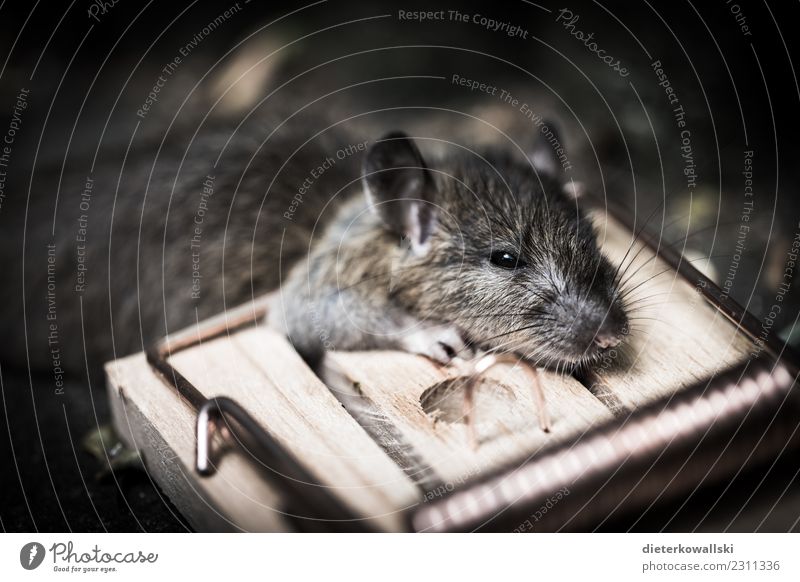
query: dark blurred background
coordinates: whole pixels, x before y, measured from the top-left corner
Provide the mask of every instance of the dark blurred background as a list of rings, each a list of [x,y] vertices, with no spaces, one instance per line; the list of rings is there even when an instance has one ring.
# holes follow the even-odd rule
[[[0,231],[52,217],[28,215],[28,196],[46,200],[55,195],[40,179],[42,166],[97,157],[98,163],[116,164],[126,148],[132,156],[154,156],[152,145],[165,136],[180,143],[203,120],[235,124],[275,109],[299,108],[325,95],[314,107],[337,118],[357,116],[356,124],[371,138],[393,128],[460,142],[498,141],[505,133],[517,139],[536,130],[518,109],[500,100],[501,89],[559,125],[573,165],[572,175],[598,195],[630,209],[643,221],[655,211],[648,228],[679,248],[760,320],[769,313],[800,218],[797,124],[800,95],[796,71],[798,2],[549,2],[312,2],[91,2],[80,0],[70,3],[0,2],[0,139],[15,127],[1,192]],[[63,394],[54,394],[52,373],[28,368],[24,361],[0,359],[2,400],[0,526],[5,530],[110,530],[181,531],[188,527],[142,471],[122,468],[100,477],[104,467],[80,444],[86,434],[109,421],[101,362],[87,362],[85,374],[67,374]],[[775,463],[722,484],[706,487],[685,498],[604,524],[604,529],[785,531],[797,525],[800,508],[797,460],[778,458]],[[771,331],[796,344],[793,332],[800,296],[793,284]],[[519,26],[517,36],[448,18],[449,9]],[[2,263],[3,287],[22,293],[22,265],[12,260]],[[177,55],[182,59],[166,76],[156,101],[145,114],[137,114],[161,74]],[[445,10],[444,21],[416,22],[400,18],[399,11]],[[626,75],[606,64],[571,32],[588,33]],[[454,74],[499,88],[494,96],[450,82]],[[746,202],[752,202],[745,248],[736,248]],[[671,104],[653,65],[658,60],[679,102]],[[6,257],[21,256],[23,240],[1,239]],[[752,159],[752,196],[745,196],[745,157]],[[690,131],[691,162],[681,154],[683,129]],[[75,300],[64,293],[59,309],[75,309]],[[678,127],[674,107],[683,106],[685,127]],[[2,337],[3,344],[23,342],[21,337]],[[689,162],[696,177],[683,173]],[[15,302],[1,309],[22,310]]]

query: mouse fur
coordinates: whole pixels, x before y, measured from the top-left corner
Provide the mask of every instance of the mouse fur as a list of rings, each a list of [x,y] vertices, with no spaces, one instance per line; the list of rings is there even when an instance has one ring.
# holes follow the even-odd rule
[[[280,290],[268,323],[282,330],[312,365],[329,349],[401,349],[445,362],[456,355],[469,356],[476,348],[514,351],[541,365],[585,362],[622,338],[627,323],[612,267],[599,251],[592,227],[551,171],[539,171],[531,161],[543,155],[517,147],[476,151],[455,147],[426,160],[414,139],[396,131],[370,143],[338,126],[319,132],[319,125],[299,122],[238,128],[209,125],[188,141],[176,136],[137,144],[135,148],[102,148],[97,160],[69,159],[38,167],[28,200],[24,181],[12,186],[20,195],[9,199],[0,220],[4,269],[19,276],[0,288],[5,310],[0,326],[4,338],[3,363],[34,368],[60,367],[82,373],[113,358],[142,350],[159,338],[270,291]],[[88,211],[79,204],[88,180],[92,182]],[[192,246],[202,202],[204,206],[198,248]],[[78,290],[79,261],[86,265],[86,283]],[[14,203],[25,209],[25,220],[15,219]],[[200,279],[196,276],[195,253],[199,255]],[[210,183],[211,194],[203,201],[204,186]]]
[[[515,352],[542,366],[583,364],[599,357],[604,349],[617,345],[627,331],[627,316],[617,288],[616,271],[600,251],[592,225],[564,191],[559,175],[539,170],[530,162],[542,152],[525,157],[497,149],[472,152],[461,149],[427,163],[412,138],[395,131],[374,144],[364,159],[362,183],[363,192],[342,208],[312,247],[307,258],[294,268],[281,288],[281,298],[271,311],[271,324],[284,330],[300,352],[314,362],[328,349],[397,349],[418,353],[445,363],[455,356],[469,357],[476,348]]]

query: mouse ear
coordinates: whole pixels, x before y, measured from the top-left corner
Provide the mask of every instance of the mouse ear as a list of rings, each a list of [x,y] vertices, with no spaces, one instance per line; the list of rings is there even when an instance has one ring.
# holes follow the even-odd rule
[[[528,154],[529,159],[537,173],[550,178],[561,179],[562,171],[571,168],[556,124],[549,120],[544,120],[541,125]]]
[[[403,132],[394,132],[386,135],[370,147],[365,159],[363,177],[365,194],[371,209],[380,216],[387,227],[401,236],[408,238],[415,253],[424,254],[436,221],[436,210],[432,202],[435,186],[430,172],[413,140]]]

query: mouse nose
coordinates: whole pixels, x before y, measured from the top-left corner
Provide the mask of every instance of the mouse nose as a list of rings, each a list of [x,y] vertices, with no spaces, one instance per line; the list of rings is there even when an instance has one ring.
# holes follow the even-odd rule
[[[608,330],[600,330],[595,336],[593,341],[599,348],[604,349],[614,347],[620,344],[621,340],[619,336]]]
[[[626,333],[625,329],[627,325],[620,325],[619,316],[609,311],[604,318],[598,327],[593,339],[593,343],[601,349],[613,348],[619,345],[622,341],[623,337]]]

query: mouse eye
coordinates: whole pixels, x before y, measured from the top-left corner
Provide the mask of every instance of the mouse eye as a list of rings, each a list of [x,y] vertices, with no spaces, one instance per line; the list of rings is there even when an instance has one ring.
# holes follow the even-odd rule
[[[494,251],[490,256],[491,263],[499,267],[506,269],[516,269],[525,267],[526,265],[519,257],[514,254],[507,251]]]

